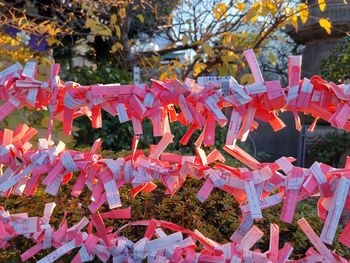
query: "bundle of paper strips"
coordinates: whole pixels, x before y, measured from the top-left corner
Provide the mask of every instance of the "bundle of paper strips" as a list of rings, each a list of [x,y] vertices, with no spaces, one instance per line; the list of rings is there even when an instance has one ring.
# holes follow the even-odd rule
[[[57,230],[48,223],[55,204],[46,204],[43,217],[29,217],[26,213],[12,214],[0,209],[0,247],[5,249],[9,246],[7,241],[19,235],[32,239],[37,244],[21,255],[23,260],[27,260],[43,249],[57,248],[38,262],[52,262],[75,248],[80,250],[72,262],[87,262],[97,257],[104,262],[112,257],[114,262],[141,262],[145,257],[150,262],[288,262],[294,247],[287,243],[279,250],[279,230],[277,225],[271,224],[269,251],[250,250],[263,234],[253,223],[262,218],[262,210],[283,203],[280,220],[292,224],[297,203],[312,196],[320,196],[317,208],[320,219],[324,224],[320,238],[303,218],[297,223],[313,245],[300,262],[348,262],[324,245],[333,243],[341,215],[344,210],[350,211],[350,157],[342,169],[316,162],[308,169],[293,165],[295,158],[284,156],[272,163],[261,163],[236,145],[236,140],[245,140],[249,132],[259,127],[256,120],[268,121],[276,132],[285,126],[275,112],[279,110],[293,112],[297,130],[301,128],[298,111],[313,115],[315,120],[309,129],[314,130],[317,119],[322,118],[338,128],[350,131],[349,112],[350,86],[329,83],[317,76],[300,80],[301,56],[289,57],[289,87],[283,88],[278,80],[264,81],[255,56],[251,49],[244,52],[255,80],[254,84],[241,86],[231,77],[200,77],[197,83],[187,78],[184,83],[177,80],[153,81],[150,89],[146,84],[130,85],[115,84],[82,86],[77,83],[60,81],[58,64],[52,66],[51,79],[45,82],[36,81],[36,64],[28,61],[24,68],[18,63],[0,72],[0,98],[6,102],[0,106],[0,121],[17,108],[28,107],[50,111],[50,122],[47,138],[40,138],[36,148],[29,142],[38,132],[22,123],[15,130],[5,129],[0,132],[0,165],[2,172],[0,179],[0,196],[20,195],[29,196],[34,195],[40,183],[46,186],[46,193],[56,195],[61,185],[71,181],[73,173],[77,176],[71,195],[78,198],[85,186],[91,191],[90,220],[84,217],[79,223],[69,228],[65,218]],[[122,207],[118,189],[126,184],[133,184],[131,193],[134,197],[141,191],[149,193],[157,187],[155,181],[163,182],[167,193],[173,195],[183,184],[188,176],[205,182],[196,196],[203,203],[214,188],[219,188],[233,195],[242,210],[242,223],[230,237],[231,242],[223,245],[203,236],[197,229],[193,232],[168,222],[156,220],[147,220],[131,223],[126,226],[141,225],[147,226],[145,237],[134,243],[119,234],[123,228],[116,231],[105,226],[104,219],[131,218],[130,209],[115,209]],[[63,142],[54,143],[51,139],[53,118],[63,122],[64,133],[71,134],[73,119],[85,115],[91,118],[93,127],[102,127],[101,113],[102,109],[119,118],[121,123],[131,120],[135,133],[130,154],[126,158],[104,159],[98,152],[103,141],[97,140],[90,150],[84,152],[68,149]],[[189,128],[179,143],[185,145],[196,130],[202,131],[195,144],[196,156],[184,156],[164,151],[173,140],[169,122],[178,121]],[[247,166],[236,168],[224,164],[225,159],[217,148],[207,154],[202,146],[214,146],[216,121],[222,128],[228,121],[221,108],[228,108],[232,110],[224,150]],[[153,135],[162,137],[157,145],[151,145],[148,156],[137,147],[142,133],[142,121],[147,118],[153,123]],[[350,248],[350,220],[337,240]],[[97,211],[106,202],[112,211],[101,214]],[[165,227],[176,232],[168,236],[162,231]],[[198,250],[196,242],[200,243],[204,249]]]

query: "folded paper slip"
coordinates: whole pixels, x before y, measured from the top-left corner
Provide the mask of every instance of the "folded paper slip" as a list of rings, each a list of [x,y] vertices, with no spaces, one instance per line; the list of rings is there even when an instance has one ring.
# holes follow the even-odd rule
[[[53,262],[76,248],[78,252],[72,262],[85,262],[98,258],[104,262],[111,258],[115,262],[148,260],[154,262],[180,261],[187,262],[287,262],[294,247],[288,244],[279,250],[279,230],[277,225],[271,225],[269,250],[265,252],[254,250],[254,246],[261,238],[263,234],[253,223],[263,217],[262,210],[283,202],[281,220],[292,223],[297,203],[307,198],[320,195],[320,201],[317,207],[320,219],[325,222],[319,238],[303,218],[298,221],[299,226],[308,237],[315,248],[309,249],[304,260],[309,261],[345,262],[341,257],[328,249],[324,243],[332,244],[342,211],[350,207],[348,195],[349,187],[348,164],[341,170],[316,162],[308,169],[295,166],[292,158],[283,157],[272,163],[261,163],[238,146],[237,142],[247,140],[249,133],[259,126],[258,120],[269,123],[275,132],[285,126],[278,116],[277,110],[293,112],[297,129],[301,129],[299,111],[316,117],[311,129],[316,125],[316,120],[321,118],[338,128],[350,131],[350,123],[348,119],[350,94],[348,85],[338,85],[326,82],[317,76],[300,80],[301,58],[297,56],[289,58],[288,71],[288,86],[284,88],[278,80],[264,81],[254,50],[246,50],[244,54],[254,78],[254,84],[240,85],[231,77],[200,77],[197,84],[194,80],[152,80],[151,88],[146,84],[96,84],[85,86],[69,81],[63,82],[58,76],[60,68],[56,63],[51,68],[51,79],[42,82],[36,79],[36,62],[27,62],[24,67],[17,63],[0,72],[0,120],[4,119],[17,108],[50,109],[47,139],[40,138],[37,148],[29,141],[38,131],[23,124],[13,130],[5,129],[0,131],[0,195],[10,199],[14,195],[34,196],[39,184],[43,184],[48,194],[57,195],[61,185],[75,181],[71,194],[77,198],[87,186],[91,202],[88,207],[92,215],[83,218],[70,228],[65,218],[56,230],[49,224],[54,204],[47,204],[43,216],[30,216],[25,213],[16,214],[0,209],[0,246],[7,249],[10,239],[20,236],[31,239],[36,245],[22,254],[22,259],[27,260],[44,249],[53,249],[38,262]],[[134,243],[120,235],[120,229],[114,232],[104,224],[106,219],[124,219],[130,217],[130,209],[116,209],[123,205],[118,191],[124,184],[132,184],[131,196],[136,196],[140,192],[148,193],[156,189],[155,180],[165,185],[166,193],[173,195],[184,183],[188,176],[204,182],[196,195],[201,202],[205,202],[215,188],[228,192],[239,202],[242,213],[242,222],[230,238],[232,242],[221,244],[203,235],[197,230],[191,231],[166,221],[147,220],[127,225],[147,225],[144,237]],[[93,128],[102,127],[102,116],[103,110],[120,119],[120,124],[131,120],[135,135],[143,134],[142,123],[147,117],[153,125],[153,135],[161,137],[157,145],[150,146],[149,155],[137,148],[140,137],[134,137],[131,153],[126,157],[115,159],[105,159],[97,152],[101,147],[102,141],[98,139],[89,151],[72,151],[63,143],[54,144],[51,139],[54,118],[62,122],[65,134],[71,134],[73,120],[85,115],[91,119]],[[195,156],[183,156],[165,152],[166,148],[173,140],[170,123],[176,121],[189,128],[180,143],[187,144],[197,129],[200,134],[195,143]],[[215,146],[216,123],[223,127],[229,123],[224,150],[246,166],[238,168],[224,165],[225,159],[218,149],[211,149],[210,154],[204,146]],[[344,245],[348,245],[349,223],[343,231],[339,239]],[[106,203],[111,210],[99,215],[99,208]],[[167,235],[161,228],[166,228],[175,232]],[[201,244],[202,250],[196,249],[196,242]],[[229,120],[224,112],[232,113]]]

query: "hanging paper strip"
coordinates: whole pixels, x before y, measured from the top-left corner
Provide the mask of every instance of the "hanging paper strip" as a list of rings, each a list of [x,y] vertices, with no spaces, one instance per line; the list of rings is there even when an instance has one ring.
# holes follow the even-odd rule
[[[10,199],[12,195],[34,196],[39,184],[44,185],[48,194],[56,195],[62,183],[69,183],[73,174],[77,177],[70,195],[78,197],[85,187],[91,192],[90,219],[84,218],[74,226],[69,227],[65,218],[57,230],[48,223],[55,204],[46,204],[43,217],[30,217],[25,213],[10,215],[5,209],[0,209],[0,247],[6,249],[10,239],[21,235],[34,241],[36,245],[22,254],[22,260],[28,260],[43,249],[54,248],[52,252],[38,262],[52,262],[74,249],[79,249],[72,262],[87,262],[97,257],[104,262],[111,258],[116,262],[142,262],[146,257],[149,262],[288,262],[294,247],[287,243],[279,249],[279,227],[271,224],[269,251],[263,252],[252,250],[263,234],[253,223],[262,218],[262,210],[283,203],[280,219],[288,223],[295,223],[294,213],[299,202],[312,196],[320,196],[317,208],[320,219],[325,224],[319,237],[304,219],[299,219],[298,224],[314,247],[308,250],[302,262],[348,262],[326,247],[334,242],[341,214],[345,211],[350,211],[350,161],[341,169],[316,162],[308,169],[293,165],[295,158],[284,156],[272,163],[261,163],[236,145],[237,140],[244,141],[250,132],[258,127],[257,120],[268,122],[276,132],[286,126],[277,114],[277,110],[290,111],[294,114],[297,129],[301,128],[298,112],[312,115],[316,120],[321,118],[338,128],[349,131],[350,98],[349,85],[338,85],[327,82],[317,76],[300,80],[301,58],[293,56],[289,60],[289,85],[283,88],[279,80],[264,81],[253,51],[248,49],[244,54],[251,69],[255,83],[243,86],[231,77],[199,77],[198,82],[188,79],[183,82],[176,80],[152,80],[151,88],[147,84],[123,85],[116,84],[83,86],[73,82],[63,82],[59,77],[59,64],[52,65],[50,80],[43,82],[36,80],[36,64],[29,61],[23,68],[18,62],[0,73],[0,99],[4,101],[0,108],[0,120],[5,119],[13,110],[25,107],[51,111],[47,137],[39,139],[38,146],[34,148],[30,141],[38,132],[24,124],[20,125],[14,130],[5,129],[0,132],[0,164],[2,168],[0,179],[0,195]],[[130,209],[121,209],[122,203],[118,190],[125,184],[133,184],[131,193],[134,197],[141,191],[149,193],[157,187],[154,181],[160,181],[166,188],[166,192],[174,195],[188,177],[204,181],[196,196],[203,203],[215,187],[234,195],[242,212],[242,223],[230,238],[232,242],[223,245],[203,236],[198,230],[191,231],[166,221],[148,220],[131,223],[127,226],[146,225],[145,237],[134,243],[119,234],[122,229],[114,231],[105,226],[104,218],[131,218]],[[122,159],[105,159],[98,153],[102,140],[97,140],[90,150],[84,152],[68,149],[62,141],[56,144],[51,140],[53,119],[62,121],[64,133],[71,134],[73,120],[83,115],[90,117],[94,128],[102,126],[102,110],[119,117],[120,123],[131,121],[135,132],[131,153]],[[169,122],[177,121],[189,127],[180,142],[185,145],[196,130],[202,131],[195,144],[195,156],[186,156],[165,152],[168,145],[174,141]],[[222,127],[229,125],[224,151],[243,163],[248,168],[235,168],[224,164],[225,159],[219,150],[215,149],[207,155],[202,146],[214,146],[216,122]],[[158,144],[151,147],[148,155],[137,149],[139,135],[143,133],[141,123],[147,118],[151,120],[153,127],[153,135],[162,137]],[[337,240],[349,248],[349,222]],[[97,211],[106,202],[111,212],[101,214]],[[221,111],[228,107],[232,112],[229,118]],[[166,235],[164,229],[174,230],[173,234]]]

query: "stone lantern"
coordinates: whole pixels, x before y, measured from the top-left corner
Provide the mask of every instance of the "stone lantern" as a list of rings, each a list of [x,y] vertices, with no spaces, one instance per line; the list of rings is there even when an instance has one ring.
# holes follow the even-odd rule
[[[326,8],[323,13],[319,7],[316,0],[311,0],[307,2],[309,9],[309,16],[308,21],[303,25],[299,20],[299,28],[297,32],[294,30],[289,30],[289,34],[295,42],[305,45],[305,48],[303,52],[302,69],[303,77],[310,77],[313,75],[320,74],[320,65],[323,59],[325,59],[331,53],[333,48],[341,38],[345,36],[346,32],[350,32],[350,1],[347,5],[344,0],[334,0],[326,1]],[[330,35],[320,26],[318,21],[320,17],[327,18],[331,21],[332,26]]]

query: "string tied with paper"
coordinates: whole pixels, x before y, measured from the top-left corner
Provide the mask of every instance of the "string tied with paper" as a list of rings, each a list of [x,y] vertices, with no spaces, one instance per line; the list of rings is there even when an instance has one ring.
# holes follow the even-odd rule
[[[4,249],[10,247],[8,241],[18,236],[30,239],[36,244],[21,255],[23,261],[30,259],[44,249],[55,249],[38,262],[53,262],[72,250],[78,251],[72,262],[86,262],[98,258],[104,262],[112,258],[114,262],[142,262],[146,257],[149,262],[289,262],[294,247],[287,242],[279,249],[279,227],[271,223],[269,251],[252,250],[264,234],[254,223],[263,217],[262,210],[283,203],[280,220],[292,224],[294,219],[313,245],[307,252],[302,262],[349,262],[328,248],[336,238],[345,246],[350,247],[350,221],[339,236],[335,236],[342,212],[350,210],[350,159],[348,158],[344,168],[335,168],[316,161],[309,169],[296,166],[292,157],[283,157],[271,163],[261,163],[236,145],[237,140],[245,141],[250,132],[258,128],[258,120],[270,123],[274,131],[284,128],[286,124],[277,116],[277,111],[290,111],[294,115],[296,128],[300,130],[299,112],[312,115],[315,119],[309,130],[314,130],[318,119],[323,119],[335,127],[350,131],[349,113],[350,86],[326,82],[318,76],[301,79],[301,56],[289,57],[289,84],[284,88],[278,80],[267,81],[263,79],[256,57],[252,49],[244,52],[254,79],[254,84],[241,85],[232,77],[199,77],[197,82],[188,78],[183,82],[176,80],[153,80],[150,88],[147,84],[123,85],[117,84],[84,86],[74,82],[64,82],[59,77],[59,64],[52,65],[50,80],[44,82],[36,80],[36,62],[28,62],[23,68],[18,62],[0,73],[0,99],[4,101],[0,108],[0,120],[4,119],[13,111],[24,107],[50,111],[50,120],[46,138],[40,138],[36,147],[32,143],[37,130],[24,124],[19,125],[13,130],[4,128],[0,133],[0,195],[9,199],[13,195],[33,196],[41,184],[48,194],[56,195],[62,184],[74,183],[71,194],[78,199],[84,188],[90,191],[89,218],[83,217],[80,222],[69,228],[65,217],[58,228],[51,226],[50,219],[55,203],[46,204],[43,216],[32,217],[25,213],[12,214],[0,207],[0,247]],[[197,230],[191,231],[169,222],[158,220],[143,220],[128,224],[117,230],[106,226],[105,219],[126,219],[131,217],[131,208],[123,208],[119,190],[124,184],[132,184],[131,195],[135,197],[140,192],[150,193],[157,188],[157,181],[165,186],[167,194],[174,195],[189,177],[204,181],[197,194],[199,200],[204,203],[215,187],[232,195],[239,204],[242,214],[241,224],[232,235],[229,243],[221,244],[206,237]],[[62,142],[54,143],[51,139],[54,119],[63,122],[64,133],[71,134],[73,120],[83,115],[89,116],[94,128],[102,126],[102,110],[119,118],[120,123],[131,121],[134,129],[134,137],[130,154],[124,158],[105,159],[98,153],[103,142],[97,139],[88,151],[71,150]],[[177,121],[188,128],[179,143],[186,145],[197,129],[201,132],[195,143],[195,155],[187,156],[166,152],[167,145],[174,143],[170,123]],[[294,217],[298,202],[319,195],[317,209],[320,220],[324,223],[321,235],[317,235],[305,219]],[[229,125],[223,150],[247,166],[238,168],[226,165],[224,157],[218,148],[208,152],[203,147],[215,145],[215,123],[222,127]],[[142,122],[148,118],[153,124],[153,135],[161,137],[159,144],[150,146],[149,155],[137,147],[142,133]],[[135,243],[120,234],[123,228],[141,225],[147,227],[144,237]],[[104,213],[98,212],[105,203],[111,211]],[[229,108],[232,112],[229,118],[222,112],[222,108]],[[165,229],[173,230],[172,234],[165,234]]]

